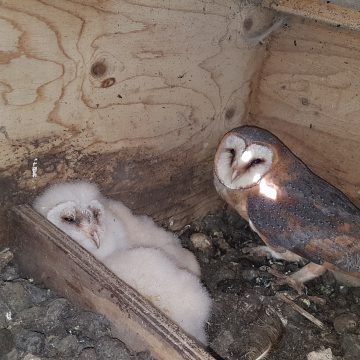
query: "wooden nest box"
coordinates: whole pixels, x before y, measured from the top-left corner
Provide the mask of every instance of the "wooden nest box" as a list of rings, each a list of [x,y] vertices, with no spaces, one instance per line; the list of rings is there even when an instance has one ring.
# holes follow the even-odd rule
[[[159,0],[115,1],[0,0],[0,202],[1,244],[8,243],[17,249],[18,260],[24,271],[40,279],[61,293],[107,316],[129,346],[135,348],[149,348],[158,359],[212,359],[209,354],[184,334],[140,296],[114,276],[84,251],[26,205],[13,209],[15,205],[29,203],[47,184],[74,179],[85,179],[97,183],[104,194],[122,201],[137,213],[148,214],[161,223],[176,229],[221,205],[212,185],[212,161],[218,141],[225,132],[242,124],[254,124],[272,131],[319,175],[343,191],[356,203],[360,204],[360,37],[360,11],[339,5],[352,1],[290,0],[239,1],[229,0],[213,2],[178,0],[164,2]]]

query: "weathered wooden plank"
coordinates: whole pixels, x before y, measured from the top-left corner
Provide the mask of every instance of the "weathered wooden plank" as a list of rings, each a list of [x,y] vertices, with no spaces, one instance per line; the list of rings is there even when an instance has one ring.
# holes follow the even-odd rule
[[[106,316],[110,321],[120,339],[133,349],[137,351],[147,349],[158,359],[169,360],[214,360],[212,356],[187,335],[175,324],[154,307],[147,300],[116,276],[74,241],[26,204],[14,208],[10,214],[14,240],[12,243],[16,260],[19,264],[22,271],[40,281],[72,301]]]
[[[339,6],[341,3],[341,1],[338,2],[339,4],[333,4],[329,1],[313,0],[263,0],[262,5],[281,12],[292,15],[296,15],[323,22],[331,25],[344,27],[356,30],[360,30],[360,12],[351,8]]]
[[[329,0],[331,1],[325,0],[320,0],[325,3],[330,3],[341,6],[349,8],[354,9],[360,10],[360,4],[358,0]]]
[[[319,175],[342,190],[356,203],[360,205],[360,121],[359,117],[360,99],[360,44],[358,32],[335,28],[310,21],[304,21],[295,18],[287,30],[274,35],[268,47],[268,55],[259,78],[259,86],[255,95],[249,123],[265,127],[277,135],[302,159]]]
[[[212,185],[212,157],[218,140],[225,131],[239,124],[241,118],[246,116],[254,77],[261,64],[265,50],[262,46],[250,47],[245,38],[256,34],[271,23],[273,12],[262,8],[242,5],[236,0],[213,2],[181,0],[108,0],[104,1],[84,0],[0,0],[0,199],[1,209],[15,203],[28,203],[32,197],[50,183],[79,178],[97,182],[103,192],[125,202],[132,210],[150,215],[177,228],[194,218],[207,212],[217,204],[217,197]]]

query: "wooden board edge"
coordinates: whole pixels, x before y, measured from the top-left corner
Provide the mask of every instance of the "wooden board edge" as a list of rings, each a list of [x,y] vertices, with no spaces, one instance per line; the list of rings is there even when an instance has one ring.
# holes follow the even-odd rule
[[[335,26],[339,27],[339,26],[354,30],[360,30],[360,12],[354,9],[342,7],[334,4],[321,2],[318,0],[262,0],[262,6],[268,8],[287,14],[292,15],[301,16],[306,18],[323,22]]]
[[[189,360],[215,360],[212,356],[200,345],[185,333],[174,323],[165,316],[146,299],[115,275],[101,263],[74,241],[28,205],[20,205],[11,209],[9,215],[12,227],[13,247],[15,258],[20,268],[21,272],[44,284],[70,300],[105,316],[111,323],[116,333],[120,334],[122,341],[135,351],[148,350],[158,359]]]

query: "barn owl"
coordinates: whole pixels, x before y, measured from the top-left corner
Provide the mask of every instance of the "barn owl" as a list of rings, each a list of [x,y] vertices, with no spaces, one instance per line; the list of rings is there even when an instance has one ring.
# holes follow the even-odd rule
[[[198,276],[200,275],[200,267],[194,255],[189,251],[181,247],[179,240],[174,235],[158,226],[147,216],[136,216],[124,205],[120,202],[105,198],[99,191],[95,184],[80,181],[57,184],[49,188],[34,201],[34,208],[41,214],[76,241],[100,260],[117,250],[122,250],[137,246],[160,247],[168,254],[179,267],[189,270]]]
[[[178,268],[168,254],[160,248],[139,247],[124,251],[116,252],[104,260],[104,264],[118,276],[148,299],[166,315],[181,327],[190,335],[206,346],[207,342],[205,324],[209,317],[211,306],[211,300],[207,292],[200,282],[199,278],[192,273],[183,269]]]
[[[232,129],[222,138],[215,155],[214,166],[214,184],[219,194],[244,218],[248,221],[251,227],[269,247],[260,247],[262,251],[266,250],[270,255],[290,261],[305,258],[311,262],[293,275],[290,283],[300,290],[304,283],[322,274],[328,269],[332,269],[348,272],[355,276],[360,276],[360,210],[340,191],[315,174],[276,137],[264,129],[248,126]]]
[[[52,186],[36,199],[33,205],[36,210],[69,236],[75,240],[82,246],[100,260],[117,250],[127,249],[131,246],[125,230],[124,223],[107,207],[107,201],[100,193],[98,189],[95,185],[84,182],[70,182],[68,183],[62,183]]]
[[[166,314],[188,333],[202,343],[206,345],[205,323],[209,317],[211,302],[209,295],[199,280],[200,268],[195,256],[189,251],[181,247],[179,240],[172,234],[159,227],[148,216],[134,216],[128,208],[120,202],[108,199],[101,195],[96,185],[83,182],[63,183],[52,186],[36,199],[33,206],[41,214],[91,253],[118,276],[149,299],[156,306]]]

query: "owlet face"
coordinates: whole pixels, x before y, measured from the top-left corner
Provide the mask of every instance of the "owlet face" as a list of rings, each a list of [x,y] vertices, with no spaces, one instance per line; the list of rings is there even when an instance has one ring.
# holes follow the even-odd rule
[[[258,143],[252,143],[247,145],[244,139],[239,135],[235,133],[228,133],[223,138],[218,147],[215,157],[215,175],[224,186],[230,189],[238,190],[250,188],[258,184],[263,177],[271,168],[273,160],[273,153],[271,148],[265,145]]]
[[[85,248],[90,251],[92,251],[100,248],[104,231],[103,228],[103,219],[104,209],[100,202],[96,200],[91,200],[88,206],[82,206],[72,201],[67,201],[59,204],[52,208],[47,214],[48,221],[50,221],[72,238],[81,244]]]

